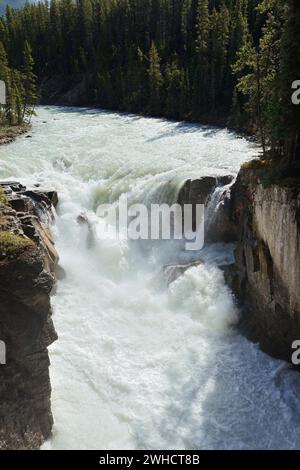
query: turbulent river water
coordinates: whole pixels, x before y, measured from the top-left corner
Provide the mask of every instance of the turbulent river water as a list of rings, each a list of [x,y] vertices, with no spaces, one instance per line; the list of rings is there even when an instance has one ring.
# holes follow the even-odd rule
[[[161,268],[167,262],[187,262],[187,253],[169,244],[144,249],[125,240],[96,240],[92,247],[87,241],[87,229],[75,221],[80,213],[85,212],[94,227],[99,222],[94,211],[99,203],[116,202],[121,194],[127,194],[130,202],[174,202],[181,184],[186,178],[238,172],[239,165],[257,152],[253,145],[227,131],[194,125],[86,109],[38,108],[30,138],[23,137],[13,144],[0,148],[0,178],[15,178],[28,185],[36,183],[58,191],[60,201],[54,231],[61,264],[66,272],[66,278],[59,282],[57,293],[53,298],[54,322],[60,339],[50,347],[53,414],[55,421],[53,436],[43,447],[54,449],[174,448],[181,449],[221,449],[298,448],[300,441],[299,375],[291,371],[286,364],[270,358],[233,329],[238,313],[218,265],[229,260],[231,251],[220,245],[206,247],[201,255],[206,263],[191,268],[167,287],[161,279]]]

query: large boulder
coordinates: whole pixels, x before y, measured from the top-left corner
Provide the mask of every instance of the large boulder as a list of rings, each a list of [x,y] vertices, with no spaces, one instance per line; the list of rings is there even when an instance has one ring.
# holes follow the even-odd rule
[[[225,186],[232,182],[235,176],[229,175],[225,175],[223,176],[206,176],[199,178],[193,180],[191,179],[186,180],[179,191],[177,203],[181,204],[202,204],[206,205],[208,202],[216,187],[221,186]]]
[[[188,179],[182,186],[179,192],[177,202],[182,206],[188,204],[192,204],[192,210],[193,230],[196,230],[196,213],[195,208],[197,204],[202,204],[206,207],[205,212],[205,242],[228,242],[235,241],[237,237],[236,226],[231,217],[231,202],[229,186],[234,180],[234,175],[225,175],[223,176],[206,176],[194,180]]]

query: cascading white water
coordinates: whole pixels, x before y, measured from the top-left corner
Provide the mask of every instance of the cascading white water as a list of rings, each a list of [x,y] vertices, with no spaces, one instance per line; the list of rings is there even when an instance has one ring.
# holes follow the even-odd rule
[[[255,154],[256,149],[246,141],[226,131],[162,120],[115,114],[86,109],[40,108],[35,119],[31,139],[22,138],[12,145],[0,149],[0,177],[20,180],[27,184],[36,183],[58,190],[60,202],[54,231],[62,266],[66,272],[66,278],[59,282],[57,294],[53,297],[54,321],[60,338],[50,349],[51,361],[52,401],[55,423],[53,437],[44,447],[53,449],[174,448],[218,449],[223,448],[298,448],[300,440],[300,410],[296,398],[299,394],[299,376],[288,369],[286,365],[267,356],[233,329],[238,314],[217,263],[224,263],[230,254],[220,245],[205,248],[201,255],[206,263],[191,268],[168,287],[160,279],[161,266],[167,261],[186,262],[190,259],[172,243],[145,250],[139,245],[122,240],[116,241],[95,239],[93,244],[87,243],[88,228],[77,223],[76,217],[84,211],[95,228],[99,222],[94,210],[99,203],[115,202],[121,194],[128,194],[130,202],[172,202],[182,182],[187,178],[236,172],[243,161]]]

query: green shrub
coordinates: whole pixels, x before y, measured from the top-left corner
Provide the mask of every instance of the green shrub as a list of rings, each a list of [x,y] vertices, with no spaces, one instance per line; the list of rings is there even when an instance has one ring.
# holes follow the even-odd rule
[[[261,159],[257,158],[246,162],[240,167],[244,170],[248,170],[263,169],[269,168],[271,163],[270,164],[270,160]]]

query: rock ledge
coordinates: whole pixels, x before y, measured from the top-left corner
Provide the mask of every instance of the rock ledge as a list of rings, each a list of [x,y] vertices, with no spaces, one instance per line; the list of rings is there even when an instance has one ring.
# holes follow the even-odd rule
[[[36,188],[29,190],[17,182],[0,183],[1,198],[0,198],[0,338],[6,349],[6,354],[0,365],[0,449],[38,449],[46,438],[50,436],[53,422],[50,399],[51,391],[49,375],[49,359],[47,347],[58,338],[53,325],[50,295],[55,285],[55,275],[58,259],[49,228],[54,215],[53,208],[57,200],[57,193]]]

